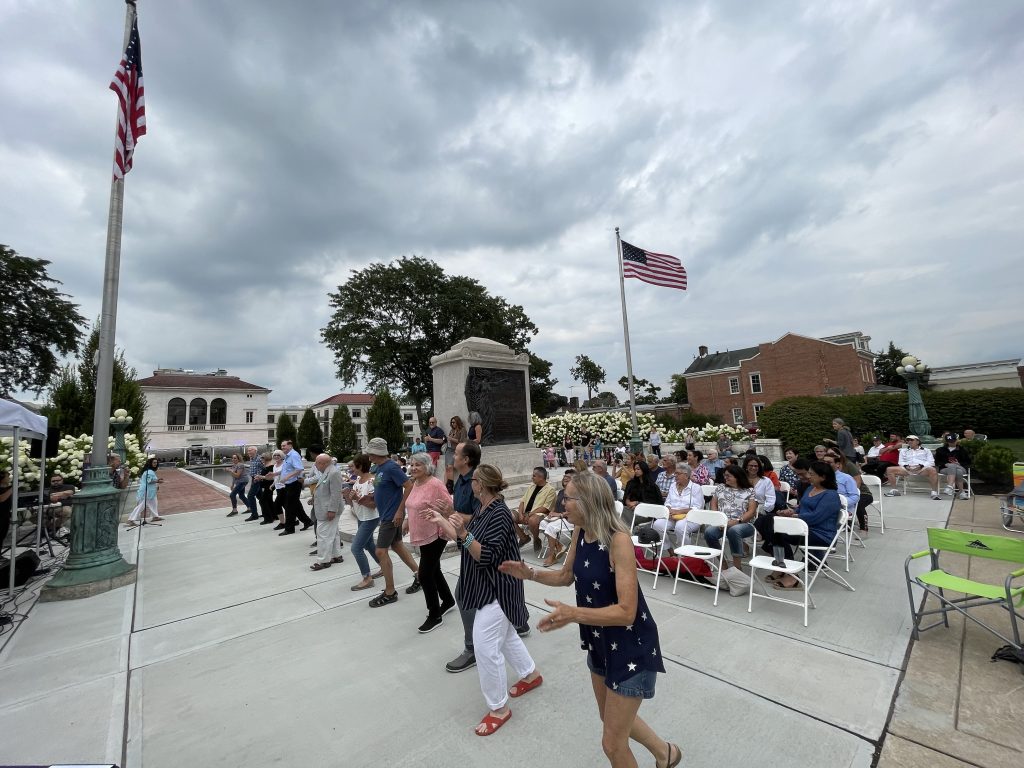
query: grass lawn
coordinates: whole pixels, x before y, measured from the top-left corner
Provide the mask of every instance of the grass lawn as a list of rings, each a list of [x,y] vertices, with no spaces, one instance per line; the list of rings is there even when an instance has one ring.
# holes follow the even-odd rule
[[[1014,439],[998,439],[990,441],[994,444],[1006,447],[1013,451],[1016,457],[1017,461],[1024,461],[1024,438],[1018,438]]]

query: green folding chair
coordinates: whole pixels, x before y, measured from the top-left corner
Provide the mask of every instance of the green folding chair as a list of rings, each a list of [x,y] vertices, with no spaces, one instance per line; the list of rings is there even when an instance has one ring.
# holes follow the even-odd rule
[[[1008,562],[1024,566],[1024,539],[936,528],[928,528],[928,549],[912,554],[904,561],[908,593],[914,624],[912,637],[917,640],[919,633],[942,624],[948,628],[948,611],[955,610],[1018,650],[1022,650],[1018,620],[1024,618],[1014,607],[1015,598],[1018,606],[1024,605],[1024,585],[1013,587],[1012,581],[1024,575],[1024,567],[1020,567],[1007,575],[1002,585],[985,583],[952,575],[940,567],[939,558],[941,552],[957,553],[974,557]],[[1010,613],[1012,640],[967,612],[973,608],[993,604],[1002,606]],[[910,575],[910,563],[914,560],[930,554],[932,570],[916,576]],[[924,590],[925,596],[919,609],[915,608],[913,588],[915,584]],[[921,625],[924,617],[942,613],[942,620],[926,626]],[[940,608],[925,610],[929,595],[939,600]],[[951,598],[946,596],[947,591],[961,593],[965,597]]]

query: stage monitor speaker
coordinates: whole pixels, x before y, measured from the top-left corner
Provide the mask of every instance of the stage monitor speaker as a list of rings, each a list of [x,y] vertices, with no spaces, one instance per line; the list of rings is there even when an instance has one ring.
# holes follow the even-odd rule
[[[25,551],[17,556],[15,564],[15,586],[23,586],[36,571],[40,563],[40,557],[33,551]],[[0,590],[7,588],[10,582],[9,560],[0,567]]]

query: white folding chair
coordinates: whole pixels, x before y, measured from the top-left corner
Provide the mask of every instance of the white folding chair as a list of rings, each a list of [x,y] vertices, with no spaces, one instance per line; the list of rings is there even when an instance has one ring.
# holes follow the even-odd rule
[[[777,493],[785,493],[786,501],[788,502],[792,493],[792,489],[789,483],[784,481],[780,481],[779,486]]]
[[[672,595],[676,594],[677,586],[680,580],[680,568],[684,568],[693,579],[692,583],[704,587],[713,589],[715,594],[713,605],[717,606],[724,560],[724,546],[718,550],[711,547],[685,543],[675,549],[674,553],[678,558]],[[720,527],[725,528],[728,522],[725,513],[717,511],[698,509],[691,509],[687,514],[686,521],[701,525]],[[715,573],[715,583],[712,585],[698,579],[684,562],[683,557],[692,557],[705,561]]]
[[[828,563],[828,557],[835,551],[839,542],[844,540],[846,527],[849,517],[846,507],[842,502],[846,500],[840,493],[841,506],[837,522],[837,531],[831,543],[827,546],[803,544],[805,562],[812,553],[819,563],[808,586],[808,590],[812,587],[819,575],[823,575],[828,579],[854,593],[855,588]],[[849,544],[845,550],[849,553]]]
[[[662,563],[664,549],[661,541],[652,544],[640,543],[638,536],[632,535],[632,541],[633,545],[655,553],[656,557],[654,558],[656,562],[654,570],[644,568],[638,560],[637,565],[638,571],[654,574],[654,588],[655,590]],[[633,519],[635,525],[639,517],[651,520],[667,520],[669,514],[668,508],[663,505],[644,503],[638,503],[634,510]]]
[[[702,489],[705,501],[705,502],[713,496],[717,485],[711,484],[707,485],[701,485]]]
[[[810,586],[813,582],[809,575],[806,553],[803,561],[785,559],[782,566],[773,565],[774,557],[758,554],[747,561],[751,571],[751,582],[748,599],[748,613],[752,612],[753,597],[804,607],[804,626],[808,627],[808,606],[814,607],[813,600],[810,596]],[[767,571],[780,574],[791,574],[803,587],[803,600],[799,601],[770,594],[768,589],[758,576],[758,571]],[[797,517],[775,516],[774,521],[774,533],[803,537],[801,548],[806,550],[808,546],[808,527],[805,521]],[[763,594],[755,594],[757,585],[761,587]],[[755,530],[755,553],[758,534]]]
[[[861,475],[862,483],[870,492],[874,500],[866,509],[865,512],[872,507],[877,507],[880,523],[881,533],[885,534],[884,525],[884,512],[883,508],[884,500],[884,495],[881,480],[876,476],[865,473]],[[870,528],[870,516],[866,516],[866,523]]]
[[[840,527],[837,531],[837,543],[842,543],[844,550],[842,556],[845,561],[845,571],[849,572],[849,562],[854,559],[851,552],[852,534],[852,529],[849,524],[850,517],[849,510],[848,499],[846,495],[840,493],[841,514],[840,516],[842,523]]]
[[[624,506],[621,500],[617,500],[614,502],[617,515],[621,518],[623,512]]]

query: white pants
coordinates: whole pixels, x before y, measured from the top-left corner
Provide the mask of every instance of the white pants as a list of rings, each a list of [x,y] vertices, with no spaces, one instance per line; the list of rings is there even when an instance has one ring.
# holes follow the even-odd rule
[[[661,534],[662,538],[663,551],[668,544],[666,532],[666,529],[671,530],[674,534],[678,547],[687,543],[691,535],[698,533],[700,526],[696,523],[690,523],[685,519],[676,521],[659,519],[653,521],[652,527]]]
[[[536,666],[525,645],[497,602],[495,601],[476,611],[473,627],[473,649],[476,659],[481,689],[484,698],[490,710],[495,711],[505,706],[509,697],[505,661],[509,662],[520,680],[533,673]]]
[[[572,467],[575,461],[575,449],[565,449],[565,454],[567,466]]]
[[[339,531],[340,513],[335,513],[333,520],[326,520],[327,512],[318,512],[316,522],[317,562],[322,564],[331,562],[332,558],[340,556],[341,552]]]
[[[557,518],[549,521],[545,520],[540,523],[540,531],[545,535],[557,540],[562,533],[571,535],[573,530],[573,524],[564,518]]]
[[[128,518],[129,522],[137,522],[142,514],[144,509],[148,507],[147,517],[152,518],[159,517],[158,510],[157,498],[147,499],[144,497],[136,506],[130,514]]]

